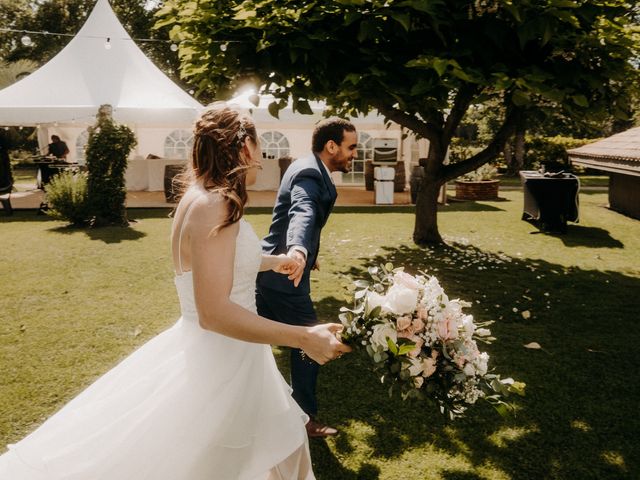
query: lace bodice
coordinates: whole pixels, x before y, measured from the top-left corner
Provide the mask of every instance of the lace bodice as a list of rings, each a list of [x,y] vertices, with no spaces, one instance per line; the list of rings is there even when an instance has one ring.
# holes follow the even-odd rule
[[[236,249],[235,253],[233,283],[230,298],[233,302],[251,311],[256,313],[255,300],[255,287],[256,277],[261,263],[262,253],[259,240],[250,224],[244,218],[239,221],[239,230],[236,239]],[[192,276],[190,271],[175,276],[175,282],[178,293],[183,318],[197,320]]]

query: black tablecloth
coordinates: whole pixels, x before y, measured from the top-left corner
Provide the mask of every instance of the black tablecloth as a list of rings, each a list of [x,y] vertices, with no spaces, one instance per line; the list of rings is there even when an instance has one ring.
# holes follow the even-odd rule
[[[567,221],[579,222],[579,205],[578,201],[579,181],[575,175],[566,173],[554,174],[544,174],[534,171],[521,171],[520,176],[524,191],[524,203],[523,220],[537,221],[543,229],[565,231]]]

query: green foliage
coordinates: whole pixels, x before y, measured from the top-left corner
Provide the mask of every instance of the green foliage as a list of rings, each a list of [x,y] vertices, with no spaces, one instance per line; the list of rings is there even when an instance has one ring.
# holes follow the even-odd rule
[[[127,126],[115,124],[109,116],[99,115],[96,125],[90,129],[86,151],[86,163],[89,174],[88,179],[88,193],[91,222],[93,226],[101,226],[111,224],[124,226],[128,224],[125,208],[126,193],[124,176],[127,165],[127,159],[130,152],[137,142],[133,133]]]
[[[571,168],[568,158],[567,150],[573,149],[594,141],[589,139],[579,139],[568,137],[557,136],[553,137],[527,137],[525,146],[526,150],[525,163],[525,168],[539,168],[539,166],[544,165],[546,170],[550,171],[567,170]]]
[[[70,171],[66,171],[54,176],[49,184],[45,187],[49,209],[45,212],[49,215],[57,219],[65,220],[76,226],[85,225],[89,217],[89,208],[87,192],[87,174],[83,172],[78,173],[74,173]]]
[[[295,0],[229,0],[201,3],[190,0],[167,0],[158,13],[158,25],[171,28],[170,36],[180,42],[181,74],[198,85],[199,93],[215,91],[221,97],[250,81],[276,97],[269,110],[274,114],[292,100],[294,111],[308,112],[310,100],[327,100],[328,112],[354,116],[375,110],[430,142],[429,164],[419,194],[416,209],[416,243],[440,242],[435,219],[437,185],[464,174],[497,157],[525,109],[534,107],[544,111],[562,111],[571,116],[595,116],[607,111],[622,119],[628,117],[629,95],[627,86],[638,82],[637,64],[630,61],[638,56],[637,19],[628,14],[632,4],[629,0],[594,1],[474,1],[338,0],[318,2]],[[451,139],[470,106],[483,104],[493,98],[505,107],[505,115],[484,149],[465,161],[444,166],[445,155]]]

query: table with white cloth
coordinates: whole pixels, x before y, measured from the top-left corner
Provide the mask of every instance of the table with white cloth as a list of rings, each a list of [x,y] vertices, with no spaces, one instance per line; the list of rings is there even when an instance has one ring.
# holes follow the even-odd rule
[[[260,191],[267,190],[277,190],[280,183],[280,167],[277,159],[273,158],[263,158],[261,161],[262,169],[258,170],[255,184],[248,186],[248,190]]]
[[[187,159],[177,159],[155,158],[153,159],[129,159],[127,169],[125,175],[126,189],[132,191],[163,191],[165,187],[164,181],[165,179],[165,167],[169,165],[179,165],[183,166],[187,164]]]

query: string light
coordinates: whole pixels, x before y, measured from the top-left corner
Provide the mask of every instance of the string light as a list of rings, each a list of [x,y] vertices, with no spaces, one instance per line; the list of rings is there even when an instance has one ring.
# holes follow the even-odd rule
[[[102,38],[109,42],[111,37],[88,35],[82,35],[82,36],[75,34],[50,32],[46,31],[39,31],[1,27],[0,32],[17,33],[26,34],[21,37],[21,43],[26,46],[32,45],[33,41],[29,35],[39,35],[65,37],[96,38]],[[147,38],[143,38],[121,37],[116,40],[127,40],[137,42],[148,42],[165,43],[170,44],[171,51],[178,51],[178,45],[172,40]],[[214,43],[220,43],[220,51],[226,51],[229,43],[240,43],[236,40],[232,40],[228,41],[214,41]]]

